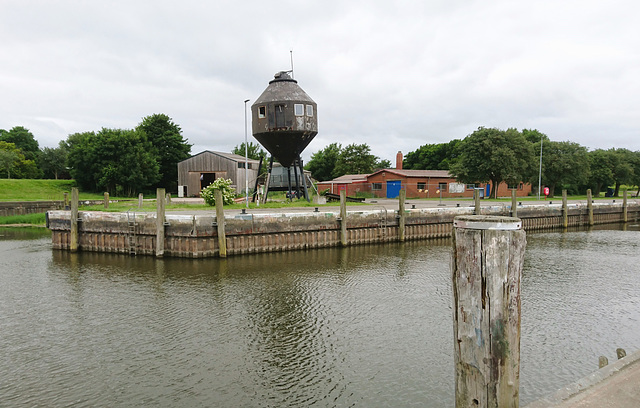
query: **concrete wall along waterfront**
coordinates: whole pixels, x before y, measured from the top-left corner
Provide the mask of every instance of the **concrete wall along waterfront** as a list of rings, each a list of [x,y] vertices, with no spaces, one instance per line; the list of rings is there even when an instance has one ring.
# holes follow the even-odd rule
[[[0,202],[0,216],[7,216],[24,215],[38,213],[44,213],[51,210],[61,209],[64,208],[64,201],[28,201],[26,202]]]
[[[248,214],[228,215],[224,217],[227,250],[228,255],[308,249],[336,246],[340,245],[341,220],[337,209],[329,211],[298,213]],[[80,211],[78,217],[78,245],[80,250],[138,255],[154,255],[156,239],[156,212],[117,213]],[[164,256],[197,258],[218,256],[217,221],[213,210],[210,215],[194,215],[166,214]],[[355,245],[398,241],[400,214],[395,210],[379,207],[363,210],[347,211],[347,245]],[[454,216],[473,214],[473,207],[439,208],[405,209],[405,240],[447,238],[451,236]],[[563,228],[563,204],[522,205],[517,208],[517,215],[523,222],[524,229],[530,232]],[[70,250],[70,211],[49,211],[48,216],[48,226],[52,232],[52,242],[55,249]],[[594,203],[593,208],[594,224],[623,222],[623,207],[621,203]],[[567,205],[568,226],[572,227],[588,225],[589,219],[587,204],[582,203]],[[510,216],[511,210],[509,205],[482,207],[482,215]],[[640,213],[640,204],[633,202],[626,207],[629,221],[638,220]]]

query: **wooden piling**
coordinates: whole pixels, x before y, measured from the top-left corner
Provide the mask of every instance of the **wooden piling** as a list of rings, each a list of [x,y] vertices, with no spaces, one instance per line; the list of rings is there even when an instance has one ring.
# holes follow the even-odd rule
[[[628,192],[626,189],[623,193],[623,222],[628,222],[628,211],[627,202]]]
[[[70,241],[69,248],[71,252],[76,252],[79,247],[78,224],[78,220],[79,214],[78,210],[79,206],[79,195],[78,188],[74,187],[72,189],[71,207],[70,222],[71,220],[70,229]]]
[[[164,257],[165,230],[165,200],[165,188],[158,188],[156,195],[157,208],[156,227],[156,244],[155,253],[156,257]]]
[[[64,201],[64,209],[67,210],[70,208],[69,205],[69,194],[66,192],[63,193]]]
[[[520,318],[520,286],[526,241],[526,236],[520,219],[512,217],[486,216],[458,216],[454,220],[452,260],[451,264],[454,301],[454,356],[456,372],[455,389],[456,407],[519,407]]]
[[[398,240],[402,243],[405,239],[405,231],[406,215],[405,210],[406,190],[401,189],[399,194],[398,227]]]
[[[567,190],[563,188],[562,193],[562,204],[563,224],[563,228],[568,228],[568,213],[567,194]]]
[[[587,189],[587,200],[588,220],[588,224],[589,226],[593,226],[594,224],[593,209],[593,204],[592,193],[591,189]]]
[[[218,237],[219,257],[226,258],[227,254],[227,250],[225,230],[224,212],[223,207],[224,204],[222,196],[222,192],[219,188],[214,190],[215,199],[216,215],[217,233]]]
[[[479,189],[475,189],[474,192],[474,215],[479,215],[481,214],[480,203],[480,191]]]
[[[165,197],[166,204],[169,205],[171,204],[171,193],[167,193]]]
[[[346,191],[341,189],[340,194],[340,241],[342,246],[345,247],[348,245],[347,228],[347,220]]]
[[[516,189],[512,189],[511,192],[511,216],[513,217],[517,217],[517,193]]]
[[[108,209],[109,207],[109,194],[108,192],[104,192],[103,205],[104,203],[104,209]]]

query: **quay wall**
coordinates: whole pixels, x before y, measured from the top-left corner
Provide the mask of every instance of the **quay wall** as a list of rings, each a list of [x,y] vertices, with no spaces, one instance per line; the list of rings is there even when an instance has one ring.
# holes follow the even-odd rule
[[[24,202],[0,202],[0,216],[9,216],[24,215],[38,213],[44,213],[53,210],[59,210],[64,208],[64,201],[26,201]]]
[[[346,222],[346,244],[351,245],[400,241],[400,222],[404,220],[404,240],[450,238],[454,217],[461,215],[473,215],[473,207],[450,208],[408,209],[403,212],[383,208],[349,211],[345,220],[341,220],[339,212],[322,212],[225,215],[223,220],[226,239],[226,254],[233,255],[341,246],[341,225]],[[117,213],[80,211],[78,215],[78,249],[84,251],[123,253],[134,255],[156,255],[157,226],[156,213],[144,212]],[[213,212],[209,215],[166,214],[164,222],[164,256],[201,258],[219,256],[217,220]],[[521,206],[517,207],[517,217],[522,218],[524,230],[537,231],[563,228],[565,210],[561,204]],[[48,211],[47,216],[47,226],[52,232],[52,241],[54,249],[71,250],[71,211]],[[592,208],[592,225],[624,222],[625,209],[622,204],[608,203],[593,203]],[[568,227],[590,225],[589,207],[583,203],[566,205]],[[510,206],[482,207],[482,215],[512,216]],[[638,220],[640,216],[640,204],[635,202],[627,204],[626,211],[628,221]]]

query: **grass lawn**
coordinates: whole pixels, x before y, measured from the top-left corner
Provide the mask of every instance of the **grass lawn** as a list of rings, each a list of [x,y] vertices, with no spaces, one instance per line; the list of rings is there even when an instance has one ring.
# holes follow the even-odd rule
[[[17,225],[21,224],[38,225],[45,225],[46,221],[46,217],[45,213],[38,213],[34,214],[30,214],[0,217],[0,225]]]
[[[64,199],[64,193],[68,192],[70,197],[71,188],[76,186],[75,180],[56,180],[34,179],[0,179],[0,201],[46,201],[55,200],[60,201]],[[103,194],[79,192],[79,200],[98,200],[103,199]]]

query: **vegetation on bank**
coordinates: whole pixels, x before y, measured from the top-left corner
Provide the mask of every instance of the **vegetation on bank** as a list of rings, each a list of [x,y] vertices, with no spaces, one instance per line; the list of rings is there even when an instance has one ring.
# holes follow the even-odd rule
[[[0,225],[45,225],[46,221],[46,213],[37,213],[35,214],[18,215],[10,216],[0,217]]]
[[[36,179],[0,179],[0,201],[59,201],[64,200],[64,192],[69,193],[69,199],[72,187],[77,187],[75,180],[58,180]],[[103,194],[81,191],[79,194],[79,200],[100,200],[104,198]],[[110,197],[116,200],[117,197]]]

